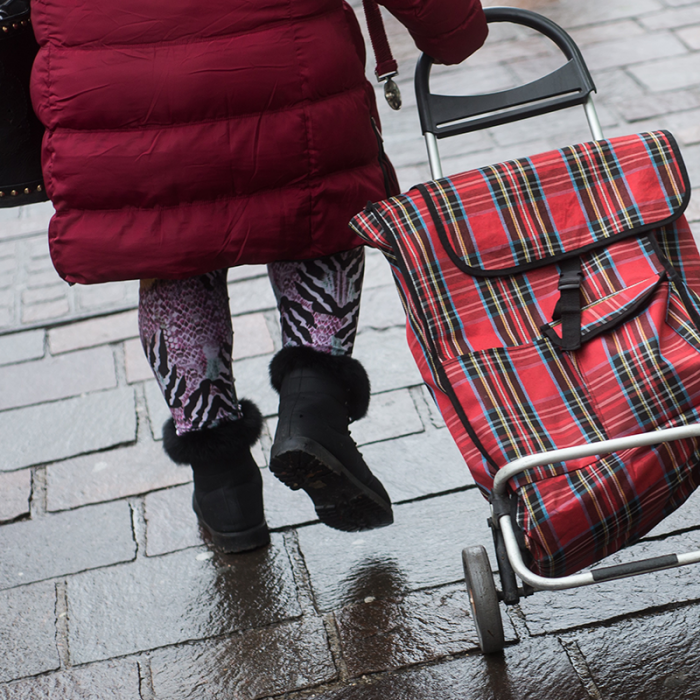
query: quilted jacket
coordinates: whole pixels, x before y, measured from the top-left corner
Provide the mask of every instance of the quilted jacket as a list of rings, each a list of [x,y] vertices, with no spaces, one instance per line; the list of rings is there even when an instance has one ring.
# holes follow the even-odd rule
[[[51,255],[57,270],[68,282],[86,283],[155,277],[182,278],[237,264],[315,258],[362,244],[346,223],[366,202],[397,193],[396,177],[382,150],[373,89],[365,79],[364,48],[359,26],[350,7],[341,0],[59,0],[32,0],[32,21],[40,49],[32,72],[31,93],[35,111],[46,127],[42,156],[45,183],[56,210],[49,229]],[[479,0],[385,0],[384,5],[407,26],[419,48],[443,63],[460,62],[480,46],[487,32]]]

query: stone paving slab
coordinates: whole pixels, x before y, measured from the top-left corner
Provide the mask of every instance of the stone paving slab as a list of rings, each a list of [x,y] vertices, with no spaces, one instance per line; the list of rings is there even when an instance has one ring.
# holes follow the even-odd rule
[[[29,515],[29,501],[31,496],[32,482],[31,469],[20,470],[20,471],[5,473],[0,473],[0,493],[2,496],[0,499],[0,522],[10,521],[25,515]]]
[[[403,436],[424,431],[424,427],[409,390],[403,389],[398,391],[387,392],[373,396],[366,417],[352,424],[350,431],[353,438],[358,445],[364,445],[369,443]]]
[[[25,676],[34,675],[59,668],[60,662],[55,642],[56,631],[55,626],[56,588],[54,583],[46,582],[0,592],[0,640],[2,640],[2,653],[0,657],[0,682],[10,681]]]
[[[407,345],[405,328],[392,328],[382,331],[367,330],[357,336],[353,355],[363,364],[369,376],[373,393],[379,393],[412,386],[422,385],[422,379]]]
[[[690,497],[682,506],[667,517],[647,534],[644,539],[663,537],[671,534],[690,529],[700,529],[700,491],[695,491]]]
[[[535,635],[559,631],[581,626],[601,623],[663,606],[700,599],[700,583],[697,566],[686,566],[581,588],[552,592],[537,592],[531,597],[522,599],[520,605],[529,631]],[[674,553],[681,553],[700,549],[700,532],[694,531],[659,541],[643,542],[605,559],[599,566],[610,565]]]
[[[136,544],[133,537],[131,510],[127,502],[119,501],[9,524],[0,528],[0,588],[6,588],[131,560],[136,556]]]
[[[128,384],[153,379],[153,373],[144,353],[140,339],[136,338],[123,342],[126,378]]]
[[[697,84],[697,77],[700,66],[700,56],[692,54],[639,65],[630,69],[631,74],[649,90],[655,92],[688,87]]]
[[[341,651],[349,678],[435,661],[452,655],[476,651],[480,648],[475,627],[469,616],[464,584],[414,593],[399,600],[378,600],[368,597],[364,602],[344,608],[334,614],[339,634]],[[517,641],[515,631],[505,616],[504,627],[506,642]]]
[[[233,315],[236,316],[258,311],[270,309],[276,309],[276,301],[271,286],[267,277],[261,277],[241,282],[229,283],[228,288],[230,300],[230,307]]]
[[[272,354],[238,360],[234,370],[236,391],[239,398],[249,398],[255,401],[264,416],[276,415],[278,410],[279,397],[270,385],[268,367],[272,358]]]
[[[162,426],[171,416],[160,388],[155,380],[151,380],[144,384],[144,392],[153,440],[162,441]]]
[[[120,341],[138,336],[137,311],[127,311],[72,324],[57,327],[48,332],[49,347],[52,354],[56,354]]]
[[[331,681],[338,676],[329,648],[328,638],[322,621],[317,618],[305,618],[288,624],[247,632],[241,635],[158,651],[152,654],[153,683],[156,700],[193,700],[203,698],[234,698],[238,700],[252,700],[291,692]]]
[[[43,357],[45,352],[45,332],[42,330],[31,331],[0,336],[0,365],[9,365],[30,360],[38,359]]]
[[[603,697],[618,700],[630,700],[640,697],[640,688],[646,698],[672,698],[676,700],[695,700],[699,694],[698,676],[700,672],[700,639],[697,633],[700,622],[700,612],[696,607],[685,607],[651,616],[623,621],[614,625],[579,632],[573,638],[583,654],[596,686]]]
[[[351,684],[344,688],[310,695],[315,700],[419,700],[514,700],[555,698],[559,700],[590,700],[566,653],[556,639],[547,639],[528,641],[506,648],[502,656],[496,655],[485,657],[477,654],[444,663],[388,674],[359,683]]]
[[[146,554],[150,557],[169,553],[191,547],[200,546],[205,543],[192,508],[192,485],[188,485],[154,492],[146,495],[144,512],[146,524]]]
[[[138,664],[132,660],[118,660],[90,665],[19,681],[0,688],[0,700],[54,700],[66,698],[72,700],[143,700],[140,691],[140,680]]]
[[[685,27],[692,24],[700,23],[700,10],[694,2],[694,6],[688,7],[679,7],[675,9],[666,9],[662,12],[652,14],[640,17],[639,21],[643,27],[652,30],[679,28]]]
[[[0,471],[9,471],[24,467],[53,461],[134,441],[136,437],[136,416],[133,389],[119,388],[75,398],[6,411],[0,414],[0,444],[4,445],[0,458]]]
[[[395,286],[395,284],[391,269],[383,254],[379,251],[371,248],[365,248],[365,274],[363,284],[363,293],[362,300],[366,298],[364,292],[375,287],[390,286]],[[360,314],[362,315],[363,302],[361,299],[361,309]]]
[[[406,316],[396,287],[393,283],[390,285],[374,287],[363,292],[358,328],[358,334],[368,329],[382,330],[396,326],[401,327],[405,326]]]
[[[331,610],[361,601],[370,596],[379,599],[403,596],[413,590],[443,585],[463,580],[464,575],[461,560],[461,548],[479,543],[491,550],[491,534],[486,524],[489,513],[487,503],[476,489],[468,491],[394,507],[395,522],[392,526],[365,533],[345,533],[332,530],[320,524],[300,529],[298,533],[300,547],[304,557],[317,604],[321,610]]]
[[[79,574],[68,579],[69,637],[71,661],[78,664],[131,654],[168,645],[227,634],[241,630],[261,627],[300,616],[300,611],[289,560],[281,536],[274,534],[272,546],[243,555],[234,556],[216,555],[204,548],[190,549],[164,556],[143,558],[131,563]]]
[[[612,3],[608,0],[588,0],[584,3],[574,2],[546,5],[538,8],[556,22],[568,28],[572,28],[590,24],[594,25],[629,17],[642,17],[653,12],[668,11],[660,0],[616,0]],[[497,2],[484,2],[486,6]]]
[[[191,468],[176,465],[165,455],[161,444],[147,441],[135,445],[78,457],[67,461],[48,465],[46,469],[46,491],[47,511],[65,510],[89,504],[109,501],[189,482],[192,478]]]
[[[265,317],[262,313],[255,313],[236,317],[233,321],[234,338],[233,349],[233,357],[234,361],[249,357],[271,354],[275,349],[274,343],[269,331]]]
[[[409,500],[473,485],[474,481],[459,451],[447,430],[443,429],[424,432],[388,441],[377,442],[363,447],[362,454],[373,471],[380,479],[394,502]]]
[[[107,347],[100,347],[55,357],[50,356],[43,359],[0,368],[0,385],[4,389],[0,393],[0,411],[79,395],[116,387],[117,382],[113,352]]]

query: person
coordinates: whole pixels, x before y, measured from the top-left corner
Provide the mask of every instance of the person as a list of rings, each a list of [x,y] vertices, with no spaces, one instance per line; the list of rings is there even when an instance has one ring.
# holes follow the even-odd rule
[[[60,275],[71,284],[140,278],[139,330],[144,350],[173,416],[163,427],[164,449],[175,462],[192,466],[194,483],[193,508],[202,526],[225,552],[240,552],[263,546],[270,541],[263,506],[261,474],[250,452],[261,431],[262,417],[254,402],[236,397],[232,367],[232,329],[226,280],[228,268],[242,263],[266,263],[279,308],[283,349],[272,358],[269,377],[279,396],[279,418],[269,463],[271,472],[292,489],[304,489],[313,501],[320,521],[348,532],[384,526],[394,521],[389,495],[368,467],[350,435],[349,423],[366,415],[371,389],[365,369],[351,355],[356,331],[364,266],[364,248],[346,224],[367,203],[399,192],[394,171],[383,150],[373,88],[365,78],[365,52],[359,25],[350,6],[341,0],[212,0],[204,4],[192,0],[44,1],[32,5],[32,23],[40,47],[32,71],[31,94],[35,110],[46,129],[41,156],[45,185],[56,210],[48,229],[52,259]],[[460,62],[482,45],[488,30],[479,0],[384,0],[382,4],[408,28],[418,48],[445,64]]]

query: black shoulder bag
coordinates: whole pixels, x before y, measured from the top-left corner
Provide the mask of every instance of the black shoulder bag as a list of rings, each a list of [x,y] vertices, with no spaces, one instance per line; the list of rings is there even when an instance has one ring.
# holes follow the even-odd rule
[[[18,206],[47,200],[43,182],[40,159],[41,145],[44,129],[33,111],[29,96],[29,84],[32,65],[38,49],[31,26],[29,0],[0,0],[0,208]]]

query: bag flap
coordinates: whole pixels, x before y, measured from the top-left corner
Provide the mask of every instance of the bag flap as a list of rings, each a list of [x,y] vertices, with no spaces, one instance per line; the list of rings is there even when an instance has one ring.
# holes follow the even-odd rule
[[[666,280],[666,273],[660,273],[598,300],[582,308],[581,315],[580,335],[582,344],[607,331],[635,313],[646,305],[660,284]],[[541,331],[552,340],[562,337],[562,325],[560,321],[556,321],[541,327]]]
[[[409,217],[413,225],[434,227],[444,247],[459,269],[477,276],[494,276],[524,271],[576,255],[629,235],[637,235],[668,224],[681,216],[689,201],[690,187],[686,170],[674,138],[667,132],[660,131],[580,144],[526,158],[500,163],[417,186],[406,194],[378,204],[373,210],[383,221],[383,236],[374,224],[376,235],[386,238],[387,228],[394,231],[411,207],[422,215]]]

